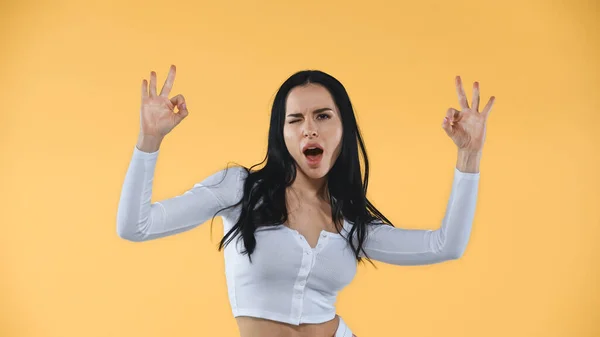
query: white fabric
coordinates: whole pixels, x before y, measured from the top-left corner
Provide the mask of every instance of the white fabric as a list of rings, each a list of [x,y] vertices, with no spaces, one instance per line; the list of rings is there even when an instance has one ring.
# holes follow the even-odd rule
[[[352,331],[351,330],[342,318],[341,316],[338,316],[339,320],[339,324],[334,336],[335,337],[352,337],[353,335]]]
[[[257,244],[250,263],[247,255],[241,255],[243,241],[235,239],[226,247],[224,253],[229,299],[234,316],[253,316],[297,325],[303,323],[320,323],[333,319],[336,313],[335,306],[337,293],[352,281],[355,275],[357,264],[352,250],[341,234],[322,231],[316,247],[311,248],[301,234],[286,226],[280,225],[273,227],[260,227],[255,234]],[[206,222],[221,208],[234,204],[242,197],[242,189],[246,171],[238,166],[212,174],[182,194],[171,198],[151,203],[154,172],[159,151],[148,153],[135,148],[123,184],[117,214],[117,231],[120,238],[137,242],[151,240],[186,231]],[[415,265],[430,264],[458,258],[463,254],[468,242],[475,210],[480,173],[464,173],[455,168],[452,189],[444,217],[439,228],[435,230],[404,229],[380,224],[370,224],[364,248],[371,259],[395,265]],[[223,220],[225,234],[235,223],[240,211],[239,207],[219,214]],[[343,234],[347,234],[352,224],[345,220]]]

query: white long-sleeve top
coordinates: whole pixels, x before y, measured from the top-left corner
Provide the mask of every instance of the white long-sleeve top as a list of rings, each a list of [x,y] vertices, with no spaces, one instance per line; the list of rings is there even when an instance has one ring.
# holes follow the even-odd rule
[[[243,241],[235,239],[224,249],[225,267],[229,299],[234,317],[241,316],[253,316],[298,325],[302,323],[321,323],[334,318],[337,293],[352,281],[356,273],[357,263],[349,244],[342,235],[347,234],[353,224],[346,221],[341,234],[322,230],[316,247],[311,247],[300,233],[284,225],[258,228],[255,233],[257,244],[250,263],[247,255],[243,255]],[[134,147],[133,154],[122,188],[117,214],[117,234],[124,239],[137,242],[155,239],[187,231],[210,220],[217,211],[241,200],[246,172],[243,168],[234,167],[214,173],[180,195],[157,202],[151,203],[154,172],[159,151],[148,153]],[[462,172],[455,168],[452,188],[444,217],[439,228],[435,230],[406,229],[379,224],[369,225],[364,248],[371,259],[395,265],[419,265],[436,263],[461,257],[469,240],[475,210],[480,174]],[[226,234],[236,222],[240,211],[239,206],[220,213]]]

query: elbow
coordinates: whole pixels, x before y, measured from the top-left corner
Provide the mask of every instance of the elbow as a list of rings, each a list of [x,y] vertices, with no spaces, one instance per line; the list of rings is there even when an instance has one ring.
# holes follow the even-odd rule
[[[469,241],[468,237],[461,237],[457,239],[456,237],[450,238],[445,238],[441,239],[438,235],[435,242],[438,244],[433,244],[435,253],[439,256],[439,259],[443,261],[448,260],[456,260],[462,258],[466,250]]]
[[[440,262],[460,259],[464,254],[466,247],[466,245],[459,244],[446,242],[444,242],[436,247],[438,248],[434,250],[435,254]]]
[[[137,231],[137,226],[133,226],[125,225],[121,223],[117,223],[116,231],[119,238],[132,242],[141,242],[145,240],[143,235],[142,234],[138,229]]]
[[[457,260],[461,258],[464,254],[464,250],[455,250],[457,251],[452,251],[447,254],[447,260]]]
[[[463,257],[465,250],[466,247],[452,247],[452,249],[448,249],[444,250],[441,251],[441,255],[443,256],[443,260],[447,260],[448,261],[453,260],[457,260]]]

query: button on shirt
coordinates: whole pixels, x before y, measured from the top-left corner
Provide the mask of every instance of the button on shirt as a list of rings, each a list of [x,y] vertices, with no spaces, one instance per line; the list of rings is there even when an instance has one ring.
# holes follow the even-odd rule
[[[258,227],[255,233],[256,244],[251,263],[246,255],[241,253],[244,249],[242,240],[233,239],[224,249],[225,267],[229,300],[234,317],[248,316],[268,319],[297,325],[303,323],[321,323],[335,318],[335,304],[338,292],[351,282],[356,273],[356,259],[348,241],[352,224],[345,219],[341,233],[322,231],[316,246],[312,248],[299,232],[284,225]],[[151,203],[154,172],[159,151],[148,153],[134,147],[133,153],[122,188],[117,215],[117,233],[124,239],[137,242],[151,240],[187,231],[210,220],[215,213],[225,207],[237,203],[242,196],[246,170],[240,167],[232,167],[212,174],[180,195],[156,202]],[[469,240],[478,192],[479,173],[464,173],[455,168],[451,192],[444,217],[438,230],[405,229],[375,222],[367,226],[367,236],[363,246],[370,259],[397,265],[417,265],[437,263],[461,257]],[[239,207],[219,213],[223,220],[225,234],[235,225],[240,213]]]

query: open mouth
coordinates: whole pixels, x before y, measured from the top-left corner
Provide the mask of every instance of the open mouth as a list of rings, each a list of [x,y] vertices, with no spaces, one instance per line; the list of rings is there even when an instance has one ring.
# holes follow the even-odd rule
[[[309,164],[314,165],[318,164],[320,161],[322,157],[323,151],[323,149],[315,147],[310,147],[312,148],[308,148],[303,152]]]
[[[322,154],[323,152],[323,150],[319,148],[309,148],[304,151],[305,156],[310,157],[315,157]]]

